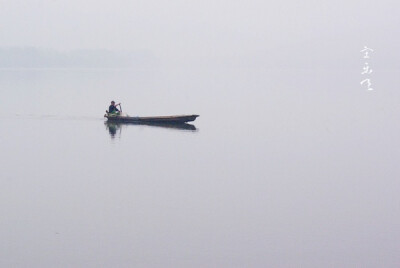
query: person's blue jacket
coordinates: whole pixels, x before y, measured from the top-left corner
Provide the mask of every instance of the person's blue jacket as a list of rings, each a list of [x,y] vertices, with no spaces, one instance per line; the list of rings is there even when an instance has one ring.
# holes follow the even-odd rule
[[[115,107],[117,106],[114,105],[110,105],[109,108],[109,113],[118,112],[120,111]]]

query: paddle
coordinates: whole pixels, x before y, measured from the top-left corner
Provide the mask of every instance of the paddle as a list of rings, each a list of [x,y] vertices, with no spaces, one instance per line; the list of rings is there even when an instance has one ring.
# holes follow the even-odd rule
[[[122,107],[120,102],[117,106],[121,107],[120,108],[120,112],[122,113]]]

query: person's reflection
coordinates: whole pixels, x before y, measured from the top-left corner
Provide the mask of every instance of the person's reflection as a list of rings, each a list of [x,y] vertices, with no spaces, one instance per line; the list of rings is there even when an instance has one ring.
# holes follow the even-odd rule
[[[120,129],[120,126],[116,124],[110,123],[108,123],[107,121],[106,126],[112,139],[114,139],[116,135],[118,129]]]

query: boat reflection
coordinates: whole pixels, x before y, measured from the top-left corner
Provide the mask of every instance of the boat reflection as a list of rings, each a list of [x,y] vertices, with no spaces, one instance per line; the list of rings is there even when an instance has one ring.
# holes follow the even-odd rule
[[[174,130],[193,131],[193,132],[197,131],[197,129],[194,125],[186,123],[175,124],[161,123],[129,123],[113,122],[105,121],[104,123],[110,135],[113,140],[116,136],[118,132],[120,138],[122,127],[135,125],[136,126],[147,126],[152,127],[165,128]]]

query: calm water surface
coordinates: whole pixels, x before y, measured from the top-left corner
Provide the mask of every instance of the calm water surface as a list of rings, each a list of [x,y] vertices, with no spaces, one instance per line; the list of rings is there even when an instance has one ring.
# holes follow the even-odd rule
[[[360,72],[316,71],[224,70],[183,70],[0,70],[0,90],[8,99],[1,99],[0,126],[2,134],[0,138],[0,267],[399,267],[400,225],[399,108],[400,92],[396,86],[400,81],[398,72],[378,72],[373,76],[376,90],[369,92],[359,86]],[[194,123],[196,130],[129,125],[108,126],[102,117],[111,99],[122,102],[123,110],[133,116],[142,115],[201,114]]]

